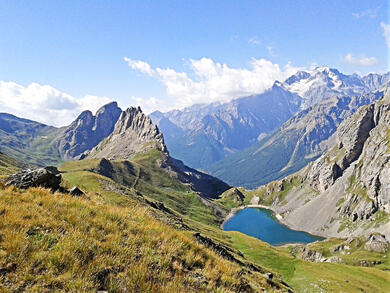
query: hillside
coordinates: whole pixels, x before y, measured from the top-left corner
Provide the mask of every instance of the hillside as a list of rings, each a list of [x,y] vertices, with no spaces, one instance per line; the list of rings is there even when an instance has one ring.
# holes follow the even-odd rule
[[[14,173],[23,168],[27,167],[28,166],[12,158],[1,152],[0,153],[0,176],[3,175],[8,175]]]
[[[341,122],[352,114],[360,107],[371,103],[383,97],[385,89],[375,91],[359,96],[350,97],[346,96],[328,98],[298,113],[292,118],[285,122],[282,126],[247,149],[229,156],[206,169],[211,174],[218,177],[235,186],[243,186],[247,188],[255,188],[270,181],[280,179],[301,169],[324,153],[332,143],[331,137],[336,131]]]
[[[278,181],[273,182],[261,187],[252,193],[252,196],[257,196],[258,201],[271,206],[275,211],[283,216],[283,222],[297,229],[302,229],[319,235],[345,237],[352,235],[360,235],[374,231],[382,233],[390,238],[389,204],[390,200],[389,182],[390,124],[390,96],[387,90],[385,97],[372,104],[362,107],[353,115],[341,123],[336,134],[336,141],[329,151],[297,173]]]
[[[58,129],[47,125],[26,119],[17,117],[10,114],[0,113],[0,151],[1,151],[11,157],[16,158],[20,161],[37,165],[55,164],[59,163],[61,159],[57,149],[51,147],[50,143],[54,138],[58,131]]]
[[[261,198],[263,189],[250,192],[242,189],[232,188],[215,178],[197,171],[170,157],[159,129],[139,108],[130,108],[121,113],[110,134],[91,150],[83,153],[83,159],[67,161],[60,166],[63,193],[76,185],[85,195],[77,196],[34,187],[26,190],[0,185],[0,215],[4,220],[0,226],[0,270],[2,278],[1,291],[70,291],[87,292],[101,290],[111,292],[128,290],[144,292],[219,292],[277,292],[366,291],[385,292],[390,289],[388,252],[369,251],[365,248],[371,240],[357,238],[346,257],[339,248],[347,239],[332,239],[307,245],[275,247],[237,232],[223,232],[220,226],[231,207],[247,204],[256,195],[265,204],[291,190],[297,183],[296,179],[282,183],[282,193],[273,193],[267,198]],[[6,175],[25,167],[20,162],[0,153],[1,174]],[[383,125],[381,115],[386,112],[378,108],[374,112],[379,125]],[[381,187],[378,194],[383,197]]]

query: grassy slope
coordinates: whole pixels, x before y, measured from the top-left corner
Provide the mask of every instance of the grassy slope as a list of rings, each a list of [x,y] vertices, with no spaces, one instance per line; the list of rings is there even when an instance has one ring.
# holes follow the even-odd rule
[[[156,161],[160,158],[160,153],[152,151],[148,153],[134,158],[131,162],[125,161],[116,161],[112,162],[114,171],[111,179],[120,184],[130,187],[140,193],[151,199],[162,202],[168,207],[178,212],[190,220],[217,227],[220,220],[212,211],[203,204],[199,198],[189,187],[182,184],[175,178],[170,176],[166,172],[156,165]],[[86,160],[84,161],[77,161],[67,162],[62,165],[60,169],[65,172],[64,177],[74,183],[74,185],[83,187],[87,182],[83,177],[87,174],[88,170],[95,169],[100,161],[96,160]],[[92,187],[85,186],[89,189]]]
[[[298,292],[389,292],[390,288],[390,266],[389,262],[390,254],[380,254],[368,252],[360,248],[352,251],[350,255],[341,256],[338,254],[334,254],[353,263],[359,262],[361,260],[383,260],[382,264],[375,267],[362,267],[343,264],[325,263],[314,263],[294,258],[289,252],[289,248],[279,248],[271,246],[254,238],[248,237],[237,232],[229,232],[231,239],[232,246],[240,250],[248,260],[252,261],[282,276],[284,280]],[[319,242],[309,247],[318,251],[322,251],[320,246],[330,246],[334,246],[343,240],[336,240],[336,242]],[[332,255],[328,252],[328,256]]]
[[[2,273],[1,291],[14,291],[19,290],[46,292],[58,290],[78,292],[88,292],[99,289],[104,289],[109,291],[158,292],[217,291],[217,286],[221,292],[237,291],[250,284],[254,290],[270,288],[258,273],[249,274],[237,265],[221,258],[211,251],[196,243],[189,232],[180,232],[153,218],[149,210],[132,199],[111,192],[89,193],[89,198],[76,198],[58,193],[54,195],[43,189],[35,188],[24,191],[1,187],[0,192],[1,230],[0,255],[0,269]]]
[[[51,145],[51,141],[53,140],[58,130],[58,129],[48,127],[41,129],[32,135],[30,134],[26,134],[20,131],[14,134],[9,134],[1,130],[0,131],[0,142],[1,140],[0,150],[10,156],[19,160],[30,164],[42,166],[47,165],[57,165],[62,162],[58,151]]]
[[[2,176],[14,173],[20,169],[24,165],[14,159],[0,152],[0,176]]]
[[[191,232],[179,231],[155,219],[165,219],[161,213],[156,217],[155,212],[138,200],[137,192],[150,200],[157,200],[173,210],[188,227],[243,253],[246,261],[252,262],[276,274],[276,279],[282,279],[299,292],[360,292],[385,292],[390,290],[390,278],[388,257],[356,249],[353,254],[342,257],[351,265],[307,262],[293,257],[287,248],[277,248],[237,232],[225,232],[219,229],[217,217],[201,203],[197,196],[184,186],[155,166],[154,161],[160,159],[157,153],[149,153],[135,158],[130,165],[122,161],[114,162],[113,167],[118,177],[113,180],[89,171],[97,166],[97,161],[91,160],[64,163],[62,168],[67,186],[77,185],[88,192],[88,199],[74,198],[61,194],[51,195],[43,189],[33,189],[23,192],[10,188],[0,190],[0,215],[4,219],[0,227],[0,268],[12,268],[5,276],[14,286],[45,291],[60,289],[71,291],[88,291],[102,287],[114,292],[126,287],[135,291],[216,291],[217,286],[222,291],[237,291],[248,283],[257,290],[268,286],[258,273],[247,274],[245,269],[240,268],[235,264],[222,259],[213,252],[194,242]],[[381,259],[383,263],[373,268],[362,268],[354,265],[362,259]],[[324,251],[341,240],[328,244],[320,242],[315,249],[327,255]],[[123,189],[117,189],[119,185],[115,181],[123,180]],[[24,264],[13,269],[12,263]]]

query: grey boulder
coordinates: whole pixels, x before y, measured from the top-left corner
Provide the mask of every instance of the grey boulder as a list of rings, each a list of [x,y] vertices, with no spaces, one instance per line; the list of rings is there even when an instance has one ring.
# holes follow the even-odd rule
[[[52,166],[46,167],[32,170],[28,169],[14,174],[5,179],[6,186],[15,186],[19,188],[40,187],[49,188],[54,191],[60,189],[61,175],[57,168]]]

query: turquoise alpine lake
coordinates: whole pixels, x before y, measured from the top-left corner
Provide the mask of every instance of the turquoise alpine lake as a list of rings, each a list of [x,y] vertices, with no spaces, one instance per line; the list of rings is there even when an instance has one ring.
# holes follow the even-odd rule
[[[223,230],[228,231],[238,231],[250,236],[255,237],[272,245],[281,245],[289,243],[308,243],[323,239],[323,238],[300,231],[293,230],[278,222],[271,210],[260,208],[246,208],[239,211],[223,225]]]

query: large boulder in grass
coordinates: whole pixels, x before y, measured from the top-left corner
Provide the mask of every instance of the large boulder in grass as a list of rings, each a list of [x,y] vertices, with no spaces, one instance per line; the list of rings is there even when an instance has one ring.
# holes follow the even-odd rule
[[[371,233],[367,238],[367,240],[364,247],[367,251],[371,251],[375,252],[384,253],[388,251],[389,247],[390,246],[388,241],[387,241],[385,236],[381,234],[377,233]]]
[[[61,181],[61,175],[57,168],[52,166],[46,167],[32,170],[28,169],[11,175],[5,179],[6,186],[15,186],[19,188],[40,187],[49,188],[53,191],[59,190]]]

